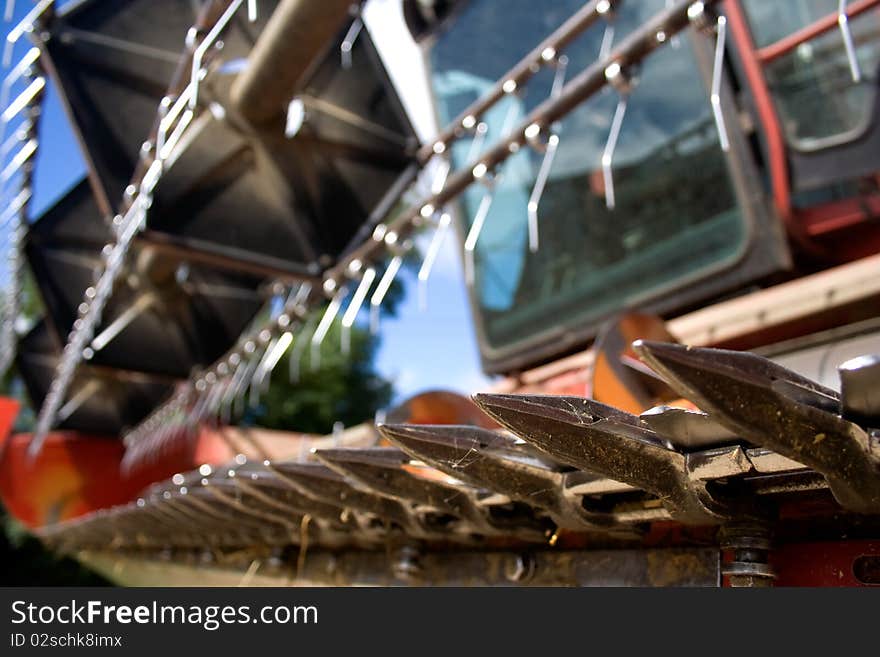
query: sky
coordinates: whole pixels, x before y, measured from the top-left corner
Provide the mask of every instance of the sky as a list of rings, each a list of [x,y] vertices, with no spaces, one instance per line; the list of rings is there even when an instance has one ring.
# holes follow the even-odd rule
[[[491,382],[481,371],[472,318],[463,276],[459,241],[453,231],[449,231],[428,282],[426,307],[419,303],[414,272],[403,272],[406,295],[399,305],[396,317],[382,319],[376,365],[380,374],[394,383],[397,402],[427,389],[447,389],[469,394],[486,388]],[[400,0],[369,0],[365,10],[365,22],[375,41],[391,77],[400,91],[417,133],[426,142],[437,132],[420,51],[409,36],[402,19]],[[50,83],[44,105],[30,216],[35,218],[84,175],[85,164],[54,89]],[[34,5],[26,0],[17,0],[14,19],[2,28],[6,34]],[[12,66],[31,48],[25,38],[14,49]],[[12,98],[24,88],[16,84],[11,94]],[[6,229],[0,229],[0,239],[7,239]],[[429,235],[416,243],[424,248]]]

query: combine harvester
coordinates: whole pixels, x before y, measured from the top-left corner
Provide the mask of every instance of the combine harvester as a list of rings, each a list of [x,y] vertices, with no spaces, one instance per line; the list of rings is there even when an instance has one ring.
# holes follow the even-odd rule
[[[56,7],[42,0],[9,35],[8,52],[24,52],[3,85],[8,280],[2,336],[3,365],[15,364],[38,414],[35,432],[7,438],[0,463],[3,504],[49,545],[124,584],[719,585],[880,585],[880,356],[880,311],[880,2],[637,1],[352,0],[83,0]],[[499,383],[470,401],[450,394],[426,393],[387,413],[383,422],[324,437],[235,428],[244,407],[259,398],[284,353],[317,357],[335,321],[345,345],[353,324],[377,313],[420,232],[429,241],[417,275],[422,294],[445,236],[455,227],[484,367]],[[87,164],[88,175],[40,217],[27,222],[35,153],[52,148],[38,139],[40,106],[49,82],[57,89]],[[46,312],[36,325],[20,331],[17,274],[25,265],[34,275]],[[12,425],[15,405],[4,405],[2,429]]]

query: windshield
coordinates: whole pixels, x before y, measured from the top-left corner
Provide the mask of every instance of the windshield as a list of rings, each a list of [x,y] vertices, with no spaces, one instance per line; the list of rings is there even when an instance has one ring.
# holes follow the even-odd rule
[[[747,232],[737,206],[709,106],[707,89],[697,69],[689,38],[682,34],[647,59],[630,96],[613,162],[616,209],[607,209],[600,161],[618,100],[617,91],[607,88],[567,116],[559,125],[559,147],[539,207],[539,249],[533,253],[528,247],[527,206],[544,155],[524,148],[499,169],[492,203],[475,249],[473,291],[485,358],[490,359],[590,324],[735,260],[743,252]],[[583,4],[577,0],[536,3],[531,0],[475,0],[467,3],[451,26],[439,36],[430,53],[432,79],[441,125],[449,122]],[[486,148],[549,96],[554,71],[543,69],[519,95],[510,95],[482,117],[488,128]],[[569,78],[596,60],[606,28],[600,21],[567,48]],[[616,42],[665,6],[664,0],[622,3],[614,22]],[[474,185],[462,198],[463,235],[467,232],[486,190]],[[459,168],[478,155],[470,140],[462,139],[452,148],[453,163]]]

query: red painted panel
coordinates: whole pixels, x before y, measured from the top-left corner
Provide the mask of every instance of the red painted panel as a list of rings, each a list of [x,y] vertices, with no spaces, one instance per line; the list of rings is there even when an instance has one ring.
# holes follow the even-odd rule
[[[880,540],[843,540],[835,541],[779,545],[771,552],[771,562],[778,574],[776,586],[864,586],[867,582],[859,581],[854,570],[858,559],[865,557],[880,560]],[[860,563],[863,567],[866,562],[863,558]],[[865,568],[860,570],[864,577]]]

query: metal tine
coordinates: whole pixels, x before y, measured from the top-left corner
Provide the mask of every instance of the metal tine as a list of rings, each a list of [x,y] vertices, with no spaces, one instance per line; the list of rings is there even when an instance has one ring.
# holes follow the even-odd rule
[[[10,66],[14,46],[24,33],[32,31],[34,22],[48,9],[54,4],[54,0],[40,0],[35,6],[20,22],[7,33],[6,42],[4,49],[2,64],[4,68]],[[7,14],[10,8],[7,4]]]
[[[262,392],[265,392],[268,388],[271,376],[280,360],[290,347],[292,345],[294,337],[292,331],[288,330],[283,332],[276,340],[271,349],[267,351],[267,356],[265,360],[265,364],[258,383]]]
[[[258,7],[257,0],[248,0],[247,6],[248,18],[249,22],[256,22],[258,19]]]
[[[338,290],[332,298],[315,330],[310,342],[311,346],[310,353],[310,366],[312,371],[317,370],[320,366],[320,352],[321,346],[340,310],[343,299],[347,296],[348,290],[347,286],[343,285]]]
[[[438,164],[437,165],[436,171],[431,183],[430,190],[432,194],[436,195],[442,192],[450,174],[452,165],[451,160],[447,158]]]
[[[192,59],[191,80],[192,92],[188,104],[191,110],[196,108],[198,101],[199,82],[202,76],[202,62],[207,51],[213,44],[236,12],[242,4],[243,0],[233,0],[230,4],[194,51]]]
[[[703,412],[662,405],[651,408],[639,416],[649,427],[659,435],[667,439],[673,446],[687,450],[692,450],[719,446],[734,443],[742,440],[735,434]]]
[[[479,427],[447,425],[383,425],[378,428],[382,435],[416,458],[449,475],[476,486],[497,491],[515,500],[544,509],[558,526],[571,529],[606,529],[615,523],[612,514],[589,513],[574,500],[564,494],[567,468],[538,459],[518,448],[512,438]]]
[[[8,123],[20,112],[30,105],[43,91],[46,87],[46,79],[42,74],[33,79],[23,91],[8,105],[3,108],[3,129],[5,130]]]
[[[237,417],[241,415],[245,410],[245,399],[247,395],[249,385],[255,371],[258,366],[262,356],[261,349],[257,342],[253,340],[247,340],[243,348],[245,353],[244,359],[247,364],[236,387],[233,392],[232,411],[233,415]]]
[[[377,285],[372,297],[370,297],[370,332],[375,335],[379,329],[379,317],[382,307],[382,303],[391,286],[398,271],[403,263],[403,256],[395,255],[389,262]]]
[[[313,336],[317,325],[318,319],[318,315],[313,315],[306,323],[295,338],[289,359],[289,372],[288,374],[290,383],[298,383],[300,379],[301,367],[302,358],[307,346],[312,341],[309,335]]]
[[[533,189],[527,204],[529,248],[532,253],[536,253],[539,249],[538,216],[539,205],[548,179],[559,143],[559,136],[553,132],[548,138],[544,156],[538,171]]]
[[[638,341],[633,345],[639,355],[681,394],[690,399],[721,423],[751,442],[771,449],[825,475],[833,494],[841,505],[853,511],[874,513],[880,510],[880,459],[865,430],[836,414],[840,403],[836,393],[761,357],[745,352],[690,347],[665,343]]]
[[[66,402],[59,410],[57,415],[58,423],[63,422],[68,418],[87,401],[105,386],[102,381],[98,379],[91,379]]]
[[[716,20],[711,21],[710,12],[703,2],[695,2],[688,7],[687,14],[689,21],[699,30],[710,37],[714,36],[715,44],[711,85],[710,92],[710,103],[721,149],[725,152],[729,151],[729,141],[726,123],[721,103],[721,87],[723,78],[727,19],[722,15],[718,16]]]
[[[841,385],[841,399],[840,414],[862,425],[880,429],[880,355],[866,355],[851,359],[841,364],[838,369]]]
[[[474,256],[477,243],[492,204],[494,197],[494,193],[491,188],[487,188],[474,215],[473,221],[467,234],[464,244],[464,250],[465,258],[464,262],[465,280],[468,285],[473,285],[475,278],[475,267]]]
[[[143,313],[148,310],[160,300],[154,292],[147,292],[139,295],[132,304],[115,318],[97,335],[90,341],[90,347],[94,353],[102,350]]]
[[[451,224],[452,215],[447,212],[442,212],[434,234],[426,252],[426,254],[418,273],[418,286],[419,308],[423,311],[427,309],[427,284],[433,267],[449,228]]]
[[[9,101],[9,97],[12,86],[39,60],[40,54],[40,50],[36,47],[32,47],[10,71],[5,78],[0,89],[0,107],[6,108]]]
[[[527,204],[529,246],[530,252],[537,253],[539,246],[538,219],[538,208],[548,180],[559,144],[559,125],[553,125],[544,148],[544,156],[540,165],[530,197]],[[568,60],[567,56],[563,55],[556,59],[556,71],[551,89],[550,98],[557,98],[563,89]]]
[[[572,466],[622,482],[657,496],[676,519],[690,524],[715,524],[725,517],[727,511],[706,494],[701,482],[692,480],[688,471],[686,456],[670,447],[636,416],[588,399],[566,396],[491,394],[477,394],[473,399],[485,412],[525,440],[559,460]]]
[[[359,14],[354,19],[349,29],[346,33],[340,46],[340,56],[342,68],[347,70],[351,68],[352,64],[352,51],[356,41],[360,33],[364,27],[364,22]]]
[[[6,0],[4,14],[4,22],[10,22],[14,16],[14,12],[16,0]]]
[[[610,53],[613,43],[615,32],[615,26],[611,19],[614,15],[610,13],[607,17],[602,39],[600,45],[598,56],[598,61],[604,61]]]
[[[157,162],[161,163],[168,159],[174,152],[176,147],[187,128],[195,116],[194,110],[186,109],[172,132],[163,145],[161,149],[157,149]]]
[[[471,286],[475,281],[475,264],[474,260],[476,247],[494,198],[494,188],[501,181],[502,174],[494,174],[487,171],[485,175],[480,178],[480,182],[486,187],[466,237],[464,245],[464,269],[466,284]],[[508,138],[513,128],[519,111],[516,101],[511,101],[510,106],[504,118],[500,132],[503,138]],[[506,92],[510,97],[514,97],[518,92],[518,88],[514,86],[511,90]]]
[[[368,267],[363,273],[361,279],[343,316],[341,326],[341,348],[344,355],[349,355],[351,347],[351,330],[359,312],[369,292],[376,277],[376,270],[372,267]],[[360,263],[357,269],[360,270]]]
[[[0,182],[4,185],[20,170],[22,166],[30,160],[35,154],[37,150],[37,139],[30,139],[15,155],[4,169],[0,173]]]
[[[203,415],[200,421],[208,420],[208,422],[212,424],[219,421],[219,410],[221,401],[230,381],[230,377],[226,376],[215,375],[214,382],[210,384],[204,411]]]
[[[491,188],[491,177],[485,172],[479,179],[487,186],[476,212],[464,245],[465,259],[465,279],[468,284],[472,284],[474,279],[473,253],[492,203],[493,195]],[[489,132],[489,126],[481,120],[474,128],[474,137],[464,161],[472,162],[482,151],[486,136]],[[438,194],[443,191],[452,163],[447,158],[430,189],[432,194]],[[427,281],[433,261],[433,257],[424,278],[422,280],[422,270],[419,270],[419,306],[423,311],[427,306]],[[509,130],[509,124],[512,120],[516,106],[512,105],[505,118],[501,132],[505,135]],[[436,235],[428,251],[429,256],[436,242],[436,250],[439,251],[444,234]],[[441,223],[438,227],[438,234],[442,225],[443,217],[441,217]],[[428,256],[424,261],[428,263]]]
[[[482,121],[476,122],[475,120],[471,122],[469,121],[464,127],[469,130],[473,129],[474,136],[469,147],[465,158],[465,162],[472,162],[479,156],[483,149],[488,132],[488,124]]]
[[[627,105],[627,95],[620,95],[612,120],[608,136],[601,160],[605,193],[606,207],[612,211],[616,206],[616,200],[613,179],[612,163]],[[613,74],[619,74],[619,65],[615,63],[609,66]],[[608,77],[608,69],[605,76]],[[618,73],[614,73],[615,69]]]
[[[260,395],[263,389],[263,385],[268,369],[269,362],[278,343],[279,337],[271,334],[270,329],[265,329],[269,334],[262,354],[254,371],[249,383],[249,407],[254,409],[259,403]]]
[[[172,102],[170,97],[164,97],[160,103],[159,110],[161,117],[157,131],[155,150],[159,159],[165,159],[167,152],[165,148],[166,140],[168,134],[185,108],[188,104],[192,95],[194,87],[190,84],[185,87],[178,97]]]
[[[209,384],[209,388],[207,392],[205,406],[202,416],[200,420],[200,424],[206,424],[210,426],[218,426],[220,423],[220,406],[223,396],[227,389],[230,382],[230,378],[227,374],[214,370],[213,383]]]
[[[208,386],[204,379],[201,378],[196,381],[194,386],[197,393],[196,399],[186,416],[185,425],[188,431],[194,432],[198,426],[204,413],[204,408],[206,404],[208,394]]]
[[[33,122],[29,120],[23,121],[3,143],[0,147],[0,160],[4,160],[12,150],[14,148],[23,142],[27,140],[33,128]]]
[[[855,48],[847,14],[847,0],[839,0],[838,7],[838,24],[844,45],[853,83],[859,83],[862,79],[862,75]]]
[[[714,56],[710,100],[714,119],[719,138],[720,147],[723,152],[728,152],[730,147],[728,134],[724,115],[721,103],[721,86],[723,77],[726,33],[726,17],[720,15],[717,20],[716,31],[716,42]]]
[[[31,199],[32,197],[32,190],[29,188],[25,188],[13,199],[9,206],[5,208],[0,216],[0,225],[5,225],[18,214]]]
[[[273,472],[305,495],[326,503],[338,505],[342,509],[349,509],[369,514],[397,524],[408,534],[419,537],[424,536],[424,530],[404,506],[396,501],[359,490],[343,477],[323,464],[313,463],[295,463],[286,462],[273,464]]]

